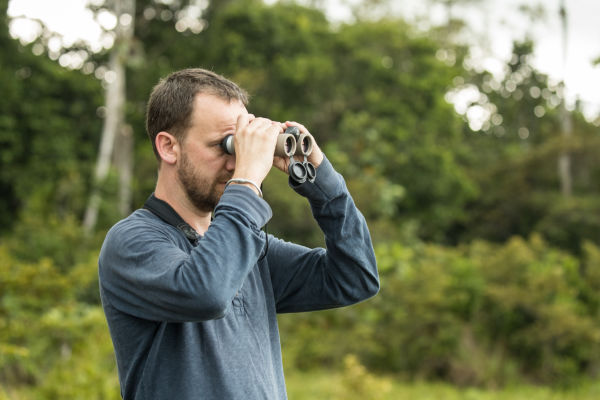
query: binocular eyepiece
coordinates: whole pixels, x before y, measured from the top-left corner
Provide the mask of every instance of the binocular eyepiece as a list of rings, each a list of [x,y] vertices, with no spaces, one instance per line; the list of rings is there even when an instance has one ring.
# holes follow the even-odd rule
[[[316,175],[316,167],[306,159],[312,153],[313,145],[313,140],[311,136],[307,134],[301,134],[297,127],[293,126],[286,128],[285,132],[278,135],[274,156],[285,157],[290,157],[290,162],[288,172],[292,180],[299,184],[307,181],[314,182]],[[221,143],[221,146],[226,153],[231,154],[235,154],[233,135],[227,135]],[[300,162],[295,160],[294,155],[304,157],[304,161]]]

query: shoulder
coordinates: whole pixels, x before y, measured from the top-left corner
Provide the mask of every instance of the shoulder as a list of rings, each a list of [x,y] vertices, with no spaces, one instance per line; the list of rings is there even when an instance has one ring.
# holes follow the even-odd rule
[[[138,209],[126,218],[118,222],[108,231],[101,249],[101,254],[109,252],[115,252],[137,250],[137,251],[154,245],[158,242],[171,242],[174,244],[179,243],[178,236],[181,236],[178,230],[165,222],[148,210],[142,209]]]
[[[107,238],[126,238],[140,235],[150,235],[153,233],[159,233],[168,234],[170,225],[167,224],[148,210],[144,209],[138,209],[128,216],[115,224],[107,233]]]

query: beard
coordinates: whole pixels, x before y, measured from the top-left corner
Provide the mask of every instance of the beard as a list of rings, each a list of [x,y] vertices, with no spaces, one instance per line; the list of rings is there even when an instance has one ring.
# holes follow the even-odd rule
[[[202,177],[198,172],[187,156],[186,152],[183,152],[181,158],[181,164],[177,171],[178,177],[181,182],[187,198],[200,212],[209,212],[213,211],[219,201],[223,191],[217,189],[217,184],[229,180],[229,174],[221,176],[211,182],[206,177]]]

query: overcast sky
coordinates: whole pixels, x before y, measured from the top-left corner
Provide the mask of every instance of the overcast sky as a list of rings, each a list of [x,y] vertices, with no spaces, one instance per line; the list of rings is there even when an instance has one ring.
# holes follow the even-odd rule
[[[577,98],[581,101],[587,114],[590,119],[600,118],[600,65],[593,67],[592,60],[600,58],[600,0],[565,0],[568,19],[567,50],[567,63],[563,64],[563,48],[561,20],[559,16],[560,0],[480,0],[463,7],[455,7],[452,14],[467,21],[472,32],[474,40],[488,48],[476,53],[485,67],[493,72],[499,72],[500,68],[510,57],[513,40],[531,37],[535,41],[534,65],[537,69],[547,74],[556,82],[564,79],[571,104]],[[445,23],[447,16],[446,9],[442,5],[432,6],[433,1],[419,0],[390,0],[394,13],[414,21],[427,17],[435,24]],[[324,0],[328,4],[329,14],[335,18],[347,19],[352,17],[345,5],[361,0]],[[540,6],[545,10],[544,17],[535,21],[518,9],[524,5],[534,9]]]
[[[466,19],[480,44],[487,44],[487,52],[477,53],[486,67],[491,70],[496,69],[509,58],[512,40],[524,38],[526,34],[532,36],[536,44],[534,66],[557,81],[564,78],[571,101],[577,96],[583,103],[589,117],[600,116],[600,66],[593,67],[592,61],[600,56],[600,0],[565,0],[568,17],[568,38],[567,65],[563,66],[562,55],[561,22],[558,13],[560,0],[481,0],[478,5],[454,9],[454,15]],[[102,1],[98,0],[11,0],[9,4],[9,16],[23,15],[44,20],[50,29],[61,33],[67,42],[82,38],[91,41],[99,41],[100,30],[85,7],[86,1]],[[410,20],[426,16],[435,23],[442,23],[447,16],[442,6],[432,6],[426,0],[389,0],[394,12]],[[332,19],[344,20],[352,17],[345,4],[361,0],[323,0]],[[544,19],[533,22],[518,9],[523,3],[533,8],[541,4],[547,12]],[[27,37],[29,29],[27,23],[13,24],[12,33]],[[111,20],[107,19],[106,24],[111,25]],[[277,0],[266,0],[271,3]]]

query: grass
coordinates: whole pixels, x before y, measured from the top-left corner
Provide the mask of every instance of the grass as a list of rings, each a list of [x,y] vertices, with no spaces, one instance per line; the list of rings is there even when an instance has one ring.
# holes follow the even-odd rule
[[[340,373],[325,371],[300,372],[290,371],[286,377],[288,395],[290,400],[389,400],[523,400],[592,400],[600,399],[600,382],[591,382],[573,388],[565,389],[521,385],[508,387],[496,390],[475,388],[458,388],[446,383],[414,382],[403,382],[390,377],[377,377],[362,370],[359,374],[351,373],[347,369]]]

